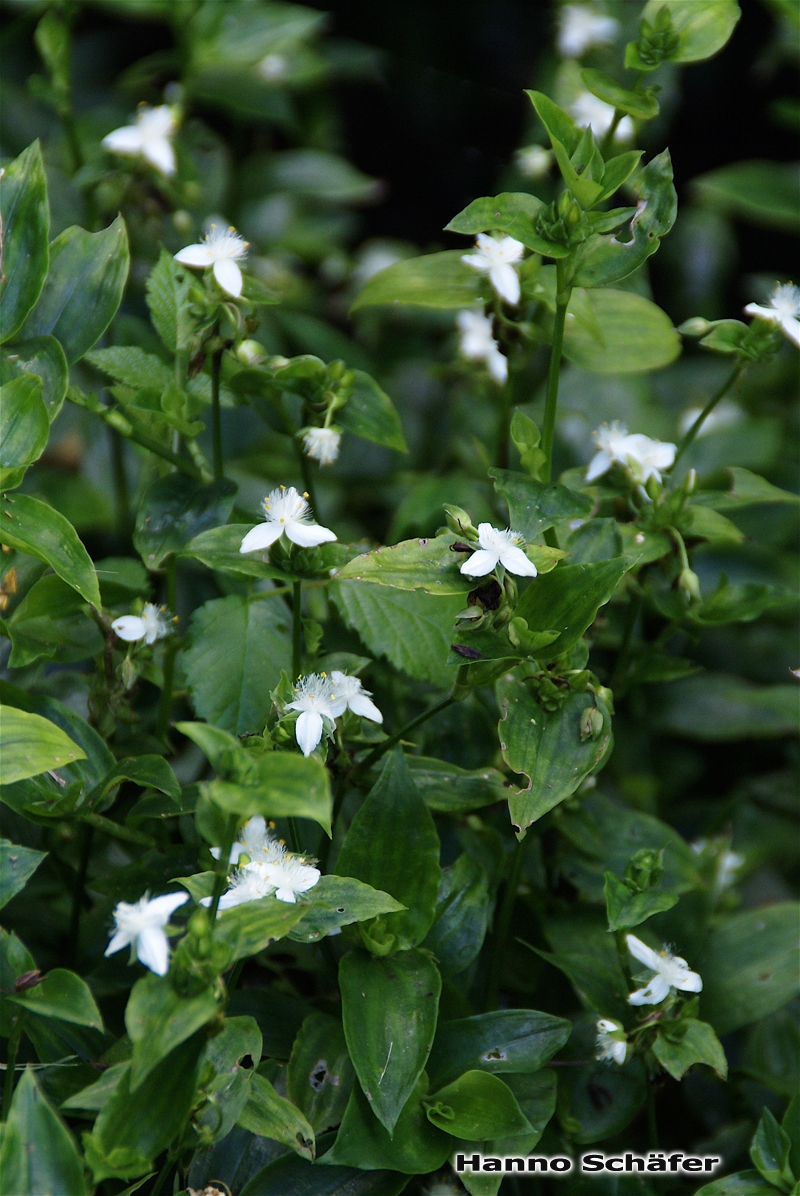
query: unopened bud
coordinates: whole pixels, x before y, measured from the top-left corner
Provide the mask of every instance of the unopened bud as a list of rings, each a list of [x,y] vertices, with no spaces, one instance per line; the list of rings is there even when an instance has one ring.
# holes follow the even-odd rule
[[[123,685],[126,691],[132,689],[138,677],[138,669],[135,663],[130,657],[126,657],[123,661],[121,667],[121,677]]]
[[[449,528],[456,534],[460,536],[466,536],[477,540],[477,530],[474,526],[470,517],[465,510],[458,506],[445,504],[444,509],[446,516],[446,521]]]
[[[208,935],[209,931],[209,920],[207,912],[204,908],[197,908],[190,917],[187,924],[188,933],[195,938],[201,938]]]
[[[702,317],[692,317],[678,326],[677,330],[683,337],[694,338],[701,338],[707,335],[712,329],[714,325]]]
[[[581,719],[580,730],[580,738],[583,743],[589,739],[595,740],[599,737],[603,729],[603,716],[597,708],[593,706],[586,709]]]
[[[266,361],[266,354],[262,345],[258,342],[254,340],[245,340],[239,344],[236,350],[236,355],[239,361],[246,366],[254,366],[262,363]]]
[[[684,568],[681,572],[678,583],[679,587],[684,593],[690,601],[701,601],[702,597],[699,578],[695,572],[688,568]]]
[[[595,691],[597,699],[603,702],[611,714],[613,715],[614,711],[614,705],[613,692],[610,688],[603,686],[598,686]]]
[[[658,884],[663,876],[663,850],[642,849],[632,857],[625,869],[625,881],[633,890],[641,892]]]
[[[172,215],[172,221],[176,231],[184,235],[190,234],[193,228],[193,221],[190,213],[184,209],[178,209]]]

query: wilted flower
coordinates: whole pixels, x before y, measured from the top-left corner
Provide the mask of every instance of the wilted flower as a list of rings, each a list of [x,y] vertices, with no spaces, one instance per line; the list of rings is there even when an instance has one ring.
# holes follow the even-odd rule
[[[499,296],[512,306],[518,305],[520,297],[520,282],[513,265],[522,260],[524,245],[512,237],[504,236],[496,239],[484,233],[479,233],[476,238],[476,252],[462,255],[462,261],[471,267],[483,272],[488,272],[491,284]]]
[[[310,427],[304,430],[303,437],[304,450],[309,457],[316,460],[322,465],[332,464],[338,458],[342,433],[337,427]]]
[[[559,10],[557,43],[559,51],[564,57],[578,58],[594,46],[607,45],[615,40],[619,29],[619,22],[594,6],[584,4],[566,4]]]
[[[295,488],[282,486],[273,490],[263,501],[266,522],[258,525],[246,534],[242,541],[239,551],[245,553],[268,548],[285,533],[290,542],[302,547],[315,547],[325,542],[335,541],[337,537],[332,531],[313,522],[309,517],[309,505],[306,497],[299,494]]]
[[[383,722],[382,713],[372,701],[370,691],[365,690],[361,682],[358,678],[334,669],[331,674],[331,679],[338,698],[346,703],[347,708],[357,715],[379,724]]]
[[[595,137],[600,138],[608,131],[614,118],[615,110],[613,106],[606,103],[588,91],[581,91],[570,106],[570,112],[577,124],[582,128],[590,127]],[[630,139],[634,133],[634,125],[629,115],[622,118],[615,132],[615,140],[622,141]]]
[[[457,322],[460,333],[460,350],[463,356],[469,360],[480,360],[484,362],[493,378],[502,385],[506,380],[508,370],[507,359],[500,351],[492,333],[492,321],[481,312],[466,309],[458,313]]]
[[[188,893],[174,893],[150,899],[146,893],[137,903],[119,902],[114,911],[115,931],[105,952],[106,957],[132,944],[137,960],[158,975],[164,975],[168,972],[169,960],[168,940],[164,929],[174,911],[188,900]]]
[[[679,990],[695,993],[702,991],[703,986],[701,977],[690,969],[686,961],[664,948],[659,952],[653,950],[635,936],[628,934],[625,939],[631,955],[655,973],[647,984],[629,995],[628,1002],[633,1005],[658,1004],[663,1001],[672,990]]]
[[[537,179],[547,174],[550,169],[553,159],[552,152],[543,146],[536,144],[532,144],[521,148],[515,154],[516,164],[521,173],[528,178]]]
[[[636,481],[644,485],[652,475],[660,483],[662,470],[669,469],[674,463],[676,448],[674,444],[653,439],[641,434],[628,434],[627,429],[620,422],[614,421],[609,425],[603,425],[593,434],[599,450],[589,464],[585,481],[590,482],[603,475],[616,463],[629,469]]]
[[[173,256],[177,262],[193,268],[203,268],[212,267],[216,281],[225,292],[236,298],[241,295],[243,284],[242,273],[237,263],[247,255],[248,243],[230,226],[226,229],[220,228],[217,224],[212,224],[210,230],[203,241],[186,247]]]
[[[124,156],[140,156],[168,177],[175,174],[176,162],[172,141],[176,128],[176,121],[172,109],[167,105],[152,107],[142,104],[138,111],[135,124],[118,128],[104,137],[101,144],[107,151]]]
[[[345,711],[347,704],[346,698],[340,695],[332,680],[324,674],[309,674],[298,682],[294,689],[295,699],[287,704],[287,709],[300,711],[295,727],[296,740],[304,756],[310,755],[318,745],[322,737],[325,719],[334,720]]]
[[[597,1034],[596,1039],[596,1058],[601,1061],[614,1062],[621,1066],[625,1063],[627,1051],[627,1043],[624,1029],[619,1022],[609,1019],[601,1018],[596,1021]]]
[[[774,289],[767,307],[752,302],[744,308],[745,313],[773,324],[780,328],[784,335],[796,345],[800,346],[800,288],[792,284],[778,284]]]
[[[482,577],[492,573],[500,563],[508,572],[518,576],[537,576],[536,566],[531,562],[519,546],[523,541],[519,534],[511,530],[496,529],[488,523],[479,523],[478,528],[478,548],[467,561],[461,565],[460,573],[472,577]]]
[[[140,616],[132,615],[122,616],[113,621],[111,625],[113,630],[120,639],[130,643],[144,639],[149,646],[169,634],[171,627],[164,607],[159,608],[154,603],[145,603]]]

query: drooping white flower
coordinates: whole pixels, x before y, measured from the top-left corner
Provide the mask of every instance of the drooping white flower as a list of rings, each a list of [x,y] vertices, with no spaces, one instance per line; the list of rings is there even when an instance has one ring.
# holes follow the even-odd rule
[[[346,703],[346,707],[357,715],[379,724],[383,723],[383,717],[381,712],[371,700],[371,692],[365,690],[359,678],[347,674],[338,670],[332,670],[331,679],[337,696]]]
[[[708,415],[701,426],[697,434],[698,439],[711,433],[731,427],[740,422],[743,414],[741,408],[732,401],[724,399]],[[681,435],[685,435],[693,425],[702,412],[702,407],[691,407],[681,414],[678,426],[678,430]]]
[[[302,547],[314,547],[337,538],[334,532],[313,522],[309,517],[309,505],[306,497],[302,495],[293,487],[286,488],[282,486],[273,490],[263,501],[266,522],[256,526],[243,538],[239,551],[245,553],[269,548],[284,533],[291,542]]]
[[[299,681],[294,690],[295,699],[287,704],[287,709],[299,711],[300,713],[295,725],[296,740],[304,756],[310,755],[318,745],[322,737],[325,719],[332,721],[343,713],[347,704],[346,699],[340,695],[332,680],[324,674],[310,674]]]
[[[304,449],[308,457],[316,460],[323,466],[334,462],[338,459],[342,434],[338,428],[332,427],[309,427],[304,432],[303,441]]]
[[[615,110],[613,106],[606,103],[588,91],[581,91],[570,106],[570,112],[577,125],[582,128],[590,127],[595,137],[600,138],[608,131],[614,118]],[[630,116],[625,115],[617,127],[614,137],[615,141],[627,141],[634,135],[634,126]]]
[[[174,175],[177,166],[172,141],[176,128],[176,120],[172,109],[167,105],[152,107],[142,104],[138,111],[135,124],[118,128],[104,137],[101,144],[107,151],[124,156],[140,156],[168,177]]]
[[[610,1019],[601,1018],[596,1021],[597,1034],[596,1039],[596,1051],[595,1058],[601,1061],[614,1062],[621,1066],[625,1062],[627,1051],[627,1044],[624,1030],[620,1023]]]
[[[478,528],[478,548],[467,561],[461,565],[460,573],[472,577],[482,577],[492,573],[500,563],[508,572],[518,576],[537,576],[536,566],[531,562],[519,546],[523,541],[520,535],[511,530],[496,529],[488,523],[479,523]]]
[[[620,464],[629,469],[637,483],[644,485],[651,476],[661,483],[661,471],[672,467],[677,449],[674,444],[653,439],[642,434],[629,434],[622,423],[614,421],[609,425],[603,425],[595,431],[594,438],[599,450],[590,463],[586,475],[586,481],[590,482],[606,473],[614,463]]]
[[[141,616],[129,615],[120,617],[113,621],[111,627],[119,638],[127,642],[134,642],[144,639],[146,644],[150,645],[166,636],[171,630],[170,623],[163,607],[159,608],[154,603],[146,603],[143,608]]]
[[[672,989],[695,993],[702,991],[703,984],[700,975],[690,970],[687,962],[682,958],[674,955],[665,948],[658,952],[653,950],[635,936],[628,933],[626,941],[630,954],[654,973],[646,985],[629,995],[628,1002],[633,1005],[658,1004],[663,1001]]]
[[[460,350],[463,356],[469,360],[484,361],[492,377],[501,384],[505,383],[508,370],[507,359],[500,351],[492,333],[492,322],[481,311],[465,309],[457,314],[457,322],[460,333]]]
[[[256,69],[261,78],[268,82],[276,83],[281,82],[285,79],[288,73],[289,65],[288,61],[284,55],[275,53],[271,53],[266,55],[258,64]]]
[[[610,44],[615,40],[619,29],[619,22],[596,7],[586,4],[566,4],[559,10],[557,43],[560,54],[565,57],[576,58],[580,57],[592,47]]]
[[[257,814],[248,820],[240,832],[240,838],[232,846],[228,862],[235,865],[243,853],[250,857],[251,862],[267,863],[282,858],[286,851],[284,844],[274,836],[264,817]],[[221,848],[213,846],[210,850],[213,857],[219,860]]]
[[[796,345],[800,347],[800,287],[790,284],[777,284],[766,307],[752,302],[744,308],[745,313],[778,326],[786,337]]]
[[[237,263],[247,256],[248,244],[235,230],[232,226],[226,229],[212,223],[210,230],[202,242],[187,246],[174,255],[176,261],[192,268],[213,268],[214,277],[221,288],[236,299],[241,295],[243,284],[242,273]]]
[[[513,265],[523,260],[524,244],[509,236],[494,238],[482,232],[476,236],[476,252],[462,255],[462,261],[474,269],[488,273],[491,284],[499,296],[512,306],[516,306],[520,298],[520,282]]]
[[[105,957],[113,954],[131,944],[137,959],[145,966],[158,975],[164,975],[168,972],[169,960],[168,939],[164,929],[174,911],[188,900],[189,894],[184,892],[168,894],[152,899],[146,894],[136,903],[119,902],[114,911],[115,931],[105,952]]]
[[[275,897],[282,902],[296,903],[297,895],[304,893],[313,888],[320,879],[321,873],[317,868],[307,863],[303,857],[288,853],[281,861],[264,865],[264,869],[275,892]]]
[[[520,148],[515,155],[515,160],[518,168],[525,177],[532,179],[539,179],[546,175],[550,170],[553,160],[552,152],[539,144],[533,144]]]

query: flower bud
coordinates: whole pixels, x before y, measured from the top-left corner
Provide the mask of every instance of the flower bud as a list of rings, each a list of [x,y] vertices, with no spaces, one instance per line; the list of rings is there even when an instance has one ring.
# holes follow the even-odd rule
[[[640,25],[640,34],[636,47],[641,62],[651,69],[668,60],[676,53],[680,45],[680,38],[672,23],[671,14],[667,6],[663,5],[657,12],[655,20],[651,23],[643,19]]]
[[[611,714],[614,715],[614,707],[613,692],[610,688],[603,686],[598,686],[595,691],[597,699],[603,702]]]
[[[593,706],[586,709],[581,719],[580,728],[580,737],[582,743],[589,739],[596,740],[602,732],[603,728],[603,717],[597,707]]]
[[[262,345],[258,342],[254,340],[245,340],[239,344],[236,350],[236,356],[241,363],[246,366],[254,366],[263,363],[266,359],[266,354]]]
[[[452,505],[445,504],[444,508],[446,515],[446,521],[448,526],[455,534],[477,540],[477,530],[474,526],[469,515],[461,507]]]
[[[197,908],[190,917],[187,924],[187,931],[192,937],[199,938],[206,937],[209,933],[209,918],[205,908]]]
[[[636,891],[641,892],[658,884],[663,876],[663,850],[642,849],[632,857],[625,869],[625,880],[629,887]]]
[[[133,688],[138,676],[138,669],[135,663],[130,657],[126,657],[123,661],[121,667],[121,677],[124,688],[128,691]]]
[[[178,209],[172,215],[172,221],[176,231],[185,236],[189,236],[193,228],[193,220],[191,214],[184,209]]]
[[[678,326],[677,330],[683,337],[696,338],[701,338],[707,335],[713,328],[713,324],[702,317],[692,317]]]
[[[699,578],[695,572],[688,568],[684,568],[681,572],[678,582],[679,587],[690,601],[702,601],[702,596]]]

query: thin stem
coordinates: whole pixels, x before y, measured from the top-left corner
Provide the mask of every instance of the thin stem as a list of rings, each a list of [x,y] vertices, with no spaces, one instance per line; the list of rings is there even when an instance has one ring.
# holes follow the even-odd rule
[[[496,454],[496,463],[499,468],[507,469],[509,464],[509,443],[513,406],[514,393],[513,388],[513,374],[509,367],[507,378],[500,394]]]
[[[292,612],[293,616],[292,633],[292,660],[293,680],[296,681],[302,673],[303,641],[302,610],[302,581],[295,581],[292,586]]]
[[[74,969],[77,963],[79,930],[81,908],[85,900],[85,886],[90,858],[93,834],[92,825],[84,824],[79,830],[81,840],[79,862],[72,893],[72,899],[68,937],[68,953],[71,965]]]
[[[552,473],[552,459],[563,341],[566,316],[572,288],[564,285],[564,263],[560,260],[557,264],[557,303],[552,346],[548,374],[541,443],[545,458],[541,473],[543,481],[550,482]]]
[[[159,1173],[151,1190],[150,1196],[158,1196],[173,1166],[174,1161],[171,1155],[168,1154],[167,1158],[164,1163]]]
[[[25,1011],[20,1009],[14,1016],[8,1041],[6,1070],[4,1081],[1,1121],[5,1122],[8,1118],[14,1087],[15,1066],[22,1034]]]
[[[118,536],[123,541],[128,539],[131,529],[130,500],[128,481],[125,467],[123,443],[120,433],[112,427],[109,430],[112,469],[114,485]]]
[[[92,812],[88,812],[80,815],[82,822],[112,837],[122,841],[150,848],[157,847],[156,841],[148,835],[121,825],[99,814]]]
[[[234,966],[226,983],[226,991],[229,996],[235,989],[241,976],[246,961],[243,957]]]
[[[601,155],[605,158],[609,151],[613,146],[614,138],[620,124],[626,113],[619,109],[615,109],[614,116],[601,144]]]
[[[211,904],[209,913],[212,925],[216,918],[220,899],[223,893],[227,879],[230,853],[235,839],[238,827],[238,816],[229,814],[225,840],[220,847],[220,854],[216,864],[214,885]]]
[[[163,667],[163,683],[156,729],[157,738],[165,743],[168,730],[172,704],[175,659],[177,651],[177,638],[175,634],[168,637],[164,650]],[[175,614],[177,603],[177,559],[171,553],[166,560],[166,605],[170,614]]]
[[[711,398],[683,437],[678,446],[675,458],[675,465],[677,463],[696,438],[703,424],[719,402],[735,383],[744,369],[744,365],[738,364],[720,388]]]
[[[214,480],[220,480],[224,475],[220,398],[220,381],[222,350],[217,350],[211,354],[211,414],[213,447],[212,456]]]
[[[309,504],[311,510],[311,514],[314,519],[318,519],[318,510],[314,483],[311,464],[310,460],[303,451],[301,445],[295,440],[303,480],[304,488]]]
[[[487,981],[484,1011],[488,1012],[497,1008],[502,964],[507,952],[509,930],[529,837],[527,836],[517,842],[506,884],[494,934]]]
[[[421,724],[460,699],[450,695],[413,719],[397,732],[376,746],[350,773],[350,780],[354,782],[370,769],[374,763]]]
[[[610,685],[614,691],[622,681],[628,664],[634,630],[640,611],[642,600],[641,594],[633,593],[630,597],[621,643]]]

